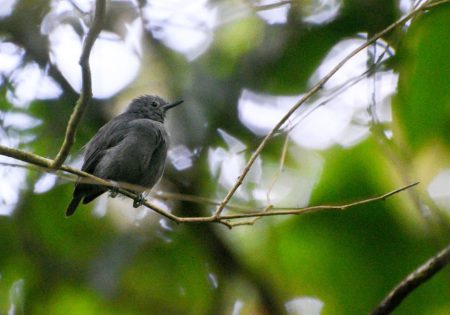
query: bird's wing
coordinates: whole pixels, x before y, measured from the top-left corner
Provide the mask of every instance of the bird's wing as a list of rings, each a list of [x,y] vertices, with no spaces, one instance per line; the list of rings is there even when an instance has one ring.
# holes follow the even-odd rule
[[[129,118],[123,115],[119,115],[100,128],[98,132],[94,136],[86,145],[86,150],[82,170],[89,173],[93,174],[97,165],[104,155],[107,149],[120,143],[127,134],[128,124]],[[88,198],[84,203],[92,200],[107,190],[103,187],[89,184],[84,184],[78,181],[75,186],[75,189],[73,193],[74,199]],[[70,212],[68,209],[68,213],[73,213],[76,208],[76,205]]]
[[[128,132],[129,127],[129,121],[126,116],[120,115],[110,121],[102,127],[99,130],[90,141],[86,144],[86,151],[83,165],[82,170],[89,173],[93,173],[98,163],[103,156],[106,150],[116,145],[125,138]]]
[[[133,119],[129,117],[121,115],[112,120],[101,128],[88,144],[83,165],[82,170],[106,178],[110,178],[110,175],[104,173],[105,169],[105,165],[112,165],[116,161],[125,161],[131,158],[135,161],[139,161],[138,165],[148,165],[152,158],[154,151],[160,144],[163,140],[167,144],[167,134],[162,123],[157,122],[149,119]],[[103,164],[103,170],[96,170],[99,164]],[[117,173],[118,177],[127,177],[126,174]],[[117,168],[108,168],[112,171],[117,172]],[[123,139],[128,139],[125,143]]]

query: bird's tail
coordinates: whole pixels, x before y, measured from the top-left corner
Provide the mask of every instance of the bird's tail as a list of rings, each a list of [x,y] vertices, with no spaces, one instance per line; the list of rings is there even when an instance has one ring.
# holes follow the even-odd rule
[[[75,197],[74,197],[67,208],[66,213],[66,217],[68,217],[72,215],[76,210],[76,209],[80,202],[83,197],[83,195]]]

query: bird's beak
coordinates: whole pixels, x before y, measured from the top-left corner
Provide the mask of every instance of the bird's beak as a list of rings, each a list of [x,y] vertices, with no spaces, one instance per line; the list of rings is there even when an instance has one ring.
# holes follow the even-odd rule
[[[161,107],[165,110],[164,111],[170,110],[169,109],[181,104],[182,102],[183,104],[183,100],[178,100],[180,101],[176,101],[176,102],[164,105]]]

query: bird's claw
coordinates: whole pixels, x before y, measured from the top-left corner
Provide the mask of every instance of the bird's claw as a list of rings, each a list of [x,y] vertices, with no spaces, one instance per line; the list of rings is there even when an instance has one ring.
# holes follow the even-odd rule
[[[133,203],[133,207],[136,208],[141,207],[139,206],[143,205],[146,200],[142,193],[141,194],[137,194],[139,195],[134,199]]]
[[[119,187],[115,185],[111,187],[110,190],[109,196],[112,198],[114,198],[118,195],[119,191]]]

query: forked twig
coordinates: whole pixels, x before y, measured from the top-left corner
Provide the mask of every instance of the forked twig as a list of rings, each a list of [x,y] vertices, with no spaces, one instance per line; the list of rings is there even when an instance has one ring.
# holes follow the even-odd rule
[[[413,183],[382,195],[342,205],[323,205],[301,208],[275,208],[271,205],[266,206],[263,210],[245,213],[218,216],[214,215],[203,217],[179,217],[147,201],[144,204],[146,207],[171,220],[178,223],[200,223],[213,222],[222,224],[230,228],[239,225],[250,225],[252,221],[243,221],[234,223],[229,221],[236,219],[257,218],[279,215],[297,215],[328,210],[345,210],[351,207],[386,199],[391,196],[419,184]],[[53,161],[31,153],[16,149],[9,148],[0,145],[0,155],[7,156],[42,167],[45,171],[54,172],[51,166]],[[110,182],[90,174],[63,164],[60,168],[61,170],[81,177],[83,181],[108,187],[116,187],[116,183]],[[132,199],[136,198],[138,195],[126,189],[120,188],[119,193]]]
[[[408,189],[419,184],[419,182],[415,182],[389,192],[382,195],[346,204],[340,205],[322,205],[299,208],[275,208],[271,210],[265,211],[242,214],[221,215],[220,218],[223,219],[237,219],[257,217],[273,216],[282,215],[297,215],[309,213],[313,212],[317,212],[331,210],[346,210],[349,208],[373,202],[378,201],[384,200],[398,193]]]
[[[50,167],[57,170],[64,163],[75,140],[75,134],[83,113],[92,98],[92,84],[90,67],[89,63],[89,59],[92,48],[102,28],[105,14],[105,0],[96,0],[95,10],[95,14],[92,25],[84,41],[82,52],[79,62],[82,73],[82,87],[79,98],[69,119],[63,143],[60,149]]]
[[[342,60],[326,75],[303,96],[279,121],[264,138],[251,156],[243,171],[238,177],[235,183],[231,188],[215,211],[215,216],[219,217],[229,201],[240,186],[250,170],[255,161],[269,141],[275,134],[279,130],[295,111],[321,89],[326,82],[352,58],[357,54],[369,46],[377,40],[397,27],[403,24],[419,13],[428,8],[427,7],[428,1],[426,2],[389,26],[369,39],[349,54]]]

